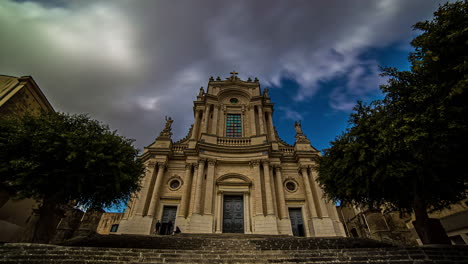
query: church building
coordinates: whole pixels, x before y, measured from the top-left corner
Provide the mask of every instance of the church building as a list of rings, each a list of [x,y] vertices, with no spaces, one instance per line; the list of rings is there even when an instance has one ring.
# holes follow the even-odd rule
[[[346,236],[343,227],[338,217],[335,205],[323,198],[323,193],[316,181],[317,176],[315,159],[321,154],[312,145],[302,130],[300,123],[295,122],[296,140],[295,145],[290,145],[281,140],[273,123],[274,104],[270,100],[267,89],[261,90],[258,78],[242,80],[232,71],[231,76],[223,80],[211,77],[205,90],[201,87],[194,105],[194,122],[186,137],[176,142],[172,142],[171,135],[172,118],[166,118],[166,126],[153,143],[146,147],[140,158],[144,162],[146,170],[141,189],[128,204],[117,233],[124,234],[154,234],[157,221],[161,222],[161,232],[169,233],[177,227],[184,233],[234,233],[257,234],[280,234],[311,237],[334,236]]]

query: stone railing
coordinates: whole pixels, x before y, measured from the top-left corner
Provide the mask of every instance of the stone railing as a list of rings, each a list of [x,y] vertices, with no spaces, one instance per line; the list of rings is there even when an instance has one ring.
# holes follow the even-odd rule
[[[188,146],[189,145],[185,145],[185,144],[183,145],[173,145],[172,150],[175,153],[183,153],[184,151]]]
[[[279,150],[285,154],[288,155],[292,155],[294,152],[294,147],[280,147]]]
[[[217,139],[217,143],[218,145],[231,146],[247,146],[251,145],[251,139],[249,138],[234,138],[220,137]]]

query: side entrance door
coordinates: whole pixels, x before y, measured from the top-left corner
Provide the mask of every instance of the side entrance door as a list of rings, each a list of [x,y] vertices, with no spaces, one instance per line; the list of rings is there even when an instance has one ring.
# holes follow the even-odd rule
[[[227,195],[224,196],[223,215],[223,233],[244,233],[244,215],[243,200],[243,196],[236,196]]]
[[[289,208],[289,215],[290,217],[293,234],[295,236],[301,236],[301,237],[305,236],[303,219],[302,216],[301,208]]]
[[[163,213],[161,223],[161,227],[160,234],[163,235],[167,235],[171,234],[174,229],[174,225],[176,217],[177,207],[178,206],[164,206],[163,211]]]

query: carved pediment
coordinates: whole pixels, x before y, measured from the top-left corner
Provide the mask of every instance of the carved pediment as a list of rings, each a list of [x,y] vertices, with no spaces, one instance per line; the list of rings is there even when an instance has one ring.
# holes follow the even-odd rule
[[[251,180],[247,177],[243,175],[234,173],[230,173],[232,174],[226,174],[220,177],[216,180],[216,184],[219,185],[251,185]]]

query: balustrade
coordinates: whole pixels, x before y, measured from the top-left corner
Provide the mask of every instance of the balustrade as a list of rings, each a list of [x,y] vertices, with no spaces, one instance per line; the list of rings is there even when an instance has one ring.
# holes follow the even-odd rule
[[[217,143],[218,145],[231,146],[246,146],[251,145],[251,139],[249,138],[230,138],[222,137],[224,138],[219,138],[217,139]]]

